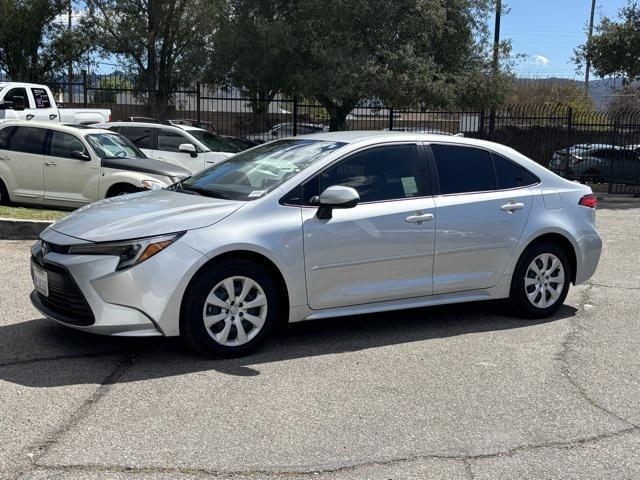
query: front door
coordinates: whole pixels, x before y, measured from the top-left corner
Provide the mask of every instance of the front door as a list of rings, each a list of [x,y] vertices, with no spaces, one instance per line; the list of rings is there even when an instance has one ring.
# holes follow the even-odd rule
[[[97,200],[99,191],[100,167],[100,160],[91,156],[89,161],[74,157],[78,153],[90,154],[88,150],[80,139],[74,135],[58,131],[51,131],[49,149],[45,156],[45,164],[44,175],[45,191],[44,195],[47,203],[63,206],[76,207]]]
[[[422,148],[414,144],[396,144],[376,147],[353,154],[331,166],[303,186],[303,224],[305,265],[309,306],[320,309],[432,295],[432,273],[435,232],[435,205],[427,185],[427,171]],[[354,187],[360,195],[360,203],[354,208],[333,210],[332,218],[327,220],[318,219],[311,198],[333,184]]]
[[[435,198],[437,209],[436,255],[434,263],[434,294],[494,287],[501,278],[525,227],[532,205],[532,196],[527,184],[537,180],[519,166],[502,157],[492,154],[485,150],[471,147],[441,144],[431,146],[438,174],[441,195]]]
[[[157,129],[157,149],[153,151],[153,158],[171,163],[182,167],[193,173],[203,170],[207,166],[211,166],[205,164],[205,157],[202,152],[198,153],[194,156],[189,152],[183,152],[179,150],[179,145],[188,143],[193,144],[190,140],[179,132],[171,131],[164,129]]]

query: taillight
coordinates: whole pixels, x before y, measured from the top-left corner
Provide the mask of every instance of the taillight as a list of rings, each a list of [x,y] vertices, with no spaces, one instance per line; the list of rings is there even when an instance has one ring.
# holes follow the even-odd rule
[[[110,124],[112,121],[112,114],[109,114],[108,121]]]
[[[572,155],[572,159],[571,163],[574,165],[576,165],[583,162],[583,158],[580,157],[576,155]]]
[[[583,196],[579,201],[579,205],[584,206],[590,208],[596,208],[598,201],[597,203],[597,198],[595,194],[590,194]]]

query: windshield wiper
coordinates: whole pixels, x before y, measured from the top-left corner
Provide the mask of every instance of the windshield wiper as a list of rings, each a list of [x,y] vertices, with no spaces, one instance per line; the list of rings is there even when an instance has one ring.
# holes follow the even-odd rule
[[[189,185],[185,186],[179,181],[180,189],[183,191],[188,192],[192,192],[199,195],[230,200],[232,200],[232,197],[224,191],[193,186]]]

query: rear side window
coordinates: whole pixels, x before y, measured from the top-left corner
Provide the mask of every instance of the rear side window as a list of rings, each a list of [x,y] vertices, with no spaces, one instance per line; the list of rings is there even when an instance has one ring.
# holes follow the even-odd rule
[[[518,165],[498,155],[493,154],[494,166],[495,168],[497,189],[510,189],[520,187],[524,185],[523,169]]]
[[[487,151],[475,148],[462,146],[432,144],[431,146],[435,159],[441,194],[448,194],[489,191],[495,189],[494,174],[491,157]]]
[[[15,131],[9,141],[9,150],[19,152],[38,154],[42,154],[44,149],[44,143],[46,136],[47,130],[33,127],[15,127]]]
[[[318,195],[328,187],[336,185],[346,186],[354,188],[358,193],[362,202],[369,202],[404,199],[422,196],[426,195],[424,184],[425,171],[421,164],[417,151],[417,146],[413,144],[384,146],[372,148],[352,155],[332,166],[305,184],[303,196],[305,204],[310,204],[311,197]]]
[[[83,143],[75,136],[65,133],[57,131],[52,131],[50,151],[50,155],[52,156],[64,158],[72,158],[72,152],[78,151],[86,153]]]
[[[138,148],[152,149],[152,137],[153,131],[151,128],[139,127],[120,127],[120,133],[133,143]]]
[[[35,107],[38,109],[42,109],[51,108],[51,102],[46,90],[41,88],[33,88],[31,89],[35,103]]]

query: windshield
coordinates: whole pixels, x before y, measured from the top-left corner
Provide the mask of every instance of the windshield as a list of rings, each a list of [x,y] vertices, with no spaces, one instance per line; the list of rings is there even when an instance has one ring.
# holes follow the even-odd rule
[[[195,130],[191,130],[187,132],[190,134],[212,151],[217,152],[237,153],[242,150],[222,137],[205,131]]]
[[[88,135],[87,139],[92,148],[99,157],[103,159],[114,158],[144,158],[147,156],[135,146],[126,138],[116,133],[97,133]]]
[[[175,186],[176,190],[180,189],[203,195],[238,200],[254,200],[261,197],[270,191],[276,188],[290,178],[345,144],[340,142],[300,139],[288,139],[274,142],[245,151],[191,177]]]

